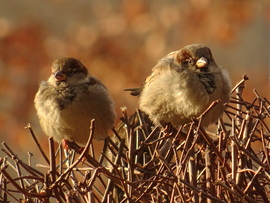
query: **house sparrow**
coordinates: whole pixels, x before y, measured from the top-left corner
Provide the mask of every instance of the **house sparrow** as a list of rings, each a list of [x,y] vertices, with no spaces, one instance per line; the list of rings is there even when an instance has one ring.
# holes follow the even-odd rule
[[[114,108],[114,103],[109,95],[106,87],[96,78],[92,76],[88,76],[88,70],[82,63],[82,62],[74,58],[64,57],[54,61],[51,68],[53,72],[47,81],[42,81],[34,100],[35,105],[42,129],[48,136],[52,136],[55,140],[59,142],[64,139],[65,140],[74,141],[80,144],[86,144],[90,131],[90,121],[95,118],[95,126],[94,139],[105,139],[108,135],[108,130],[112,128],[113,126],[116,115]]]
[[[152,73],[146,80],[140,88],[128,89],[132,91],[131,94],[139,97],[139,108],[147,114],[154,123],[156,125],[164,125],[170,123],[175,127],[181,124],[189,122],[192,117],[200,116],[210,105],[214,100],[222,100],[216,106],[207,113],[202,121],[202,125],[206,126],[217,121],[222,114],[224,110],[223,104],[229,101],[230,96],[231,84],[228,72],[216,64],[211,51],[207,46],[199,44],[192,44],[185,47],[178,51],[172,52],[158,62],[158,64],[152,69]]]

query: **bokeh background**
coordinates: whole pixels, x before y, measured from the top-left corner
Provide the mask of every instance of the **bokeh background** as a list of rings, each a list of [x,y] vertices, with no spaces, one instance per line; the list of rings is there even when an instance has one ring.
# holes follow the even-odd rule
[[[29,0],[25,1],[17,0],[2,1],[0,3],[0,140],[15,148],[17,153],[33,152],[37,150],[28,132],[24,127],[30,122],[39,140],[46,147],[47,140],[40,128],[33,104],[33,100],[40,81],[48,78],[50,74],[50,65],[54,59],[64,56],[71,56],[82,60],[89,69],[90,73],[101,79],[108,88],[115,100],[118,116],[120,116],[120,106],[126,106],[130,115],[137,107],[137,98],[130,95],[122,89],[140,86],[158,60],[170,52],[192,43],[200,43],[207,44],[212,50],[217,63],[228,69],[232,78],[233,86],[246,72],[250,79],[245,92],[247,100],[251,100],[255,97],[252,91],[255,87],[260,94],[270,99],[269,68],[269,57],[270,43],[269,39],[270,21],[270,2],[266,0],[253,1],[245,0],[172,0],[168,1],[146,0],[75,0]]]

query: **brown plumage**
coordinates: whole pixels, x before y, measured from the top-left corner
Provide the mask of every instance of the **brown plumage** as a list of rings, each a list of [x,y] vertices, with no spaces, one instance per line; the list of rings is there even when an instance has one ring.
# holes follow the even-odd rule
[[[210,111],[203,120],[203,125],[206,126],[216,121],[222,114],[224,110],[223,104],[229,101],[230,96],[231,84],[229,76],[227,71],[215,63],[211,50],[207,46],[199,44],[192,44],[185,47],[178,51],[172,52],[158,62],[158,64],[152,69],[152,73],[146,80],[140,88],[128,89],[132,91],[132,95],[139,95],[139,108],[147,114],[156,125],[171,123],[175,127],[181,124],[189,122],[192,117],[197,117],[206,110],[213,101],[218,100],[222,101]]]
[[[47,81],[42,81],[34,101],[35,105],[42,129],[48,136],[52,136],[55,140],[59,142],[63,139],[72,140],[80,144],[85,144],[89,136],[90,128],[90,120],[95,119],[95,127],[94,139],[105,139],[108,135],[108,130],[112,128],[116,116],[114,108],[114,103],[109,95],[106,87],[96,78],[92,76],[88,76],[88,70],[82,63],[82,62],[74,58],[65,57],[54,60],[52,67],[52,74]]]

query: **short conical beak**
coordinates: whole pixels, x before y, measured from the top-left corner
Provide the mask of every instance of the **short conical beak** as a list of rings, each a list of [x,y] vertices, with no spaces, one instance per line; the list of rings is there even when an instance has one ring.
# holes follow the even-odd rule
[[[201,57],[201,58],[197,60],[196,65],[198,68],[202,68],[207,67],[208,63],[208,61],[205,57]]]
[[[58,81],[62,81],[66,80],[67,77],[66,74],[59,70],[59,71],[56,72],[54,76],[55,76],[55,77]]]

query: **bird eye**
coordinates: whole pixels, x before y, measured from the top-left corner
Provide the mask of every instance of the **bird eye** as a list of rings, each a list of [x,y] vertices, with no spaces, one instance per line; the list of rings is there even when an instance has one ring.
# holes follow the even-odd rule
[[[188,62],[189,64],[194,65],[195,60],[191,58],[188,60]]]
[[[194,65],[194,60],[191,58],[187,58],[189,59],[184,59],[182,62],[183,65]]]
[[[70,76],[74,75],[76,72],[76,70],[74,69],[72,69],[70,70],[66,73]]]

